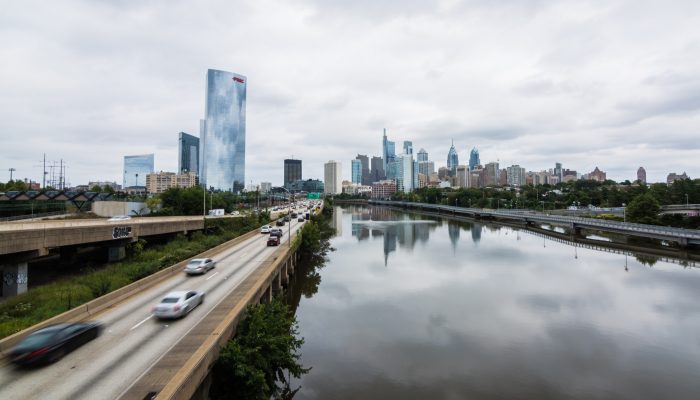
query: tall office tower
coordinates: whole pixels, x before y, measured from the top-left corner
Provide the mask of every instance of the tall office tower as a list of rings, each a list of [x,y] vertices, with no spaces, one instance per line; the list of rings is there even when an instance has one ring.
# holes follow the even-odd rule
[[[412,156],[413,152],[412,141],[404,141],[403,144],[403,154],[411,154]]]
[[[199,138],[184,132],[180,132],[178,142],[178,174],[184,174],[189,173],[198,174],[199,170],[199,144],[200,142]]]
[[[383,162],[383,169],[388,172],[388,165],[394,160],[395,154],[395,144],[393,141],[389,141],[386,135],[386,130],[384,127],[383,142],[383,156],[382,154]]]
[[[434,166],[434,162],[432,161],[417,161],[417,172],[425,175],[428,176],[435,172]]]
[[[646,172],[644,168],[643,167],[639,167],[637,171],[637,180],[642,184],[646,184]]]
[[[507,184],[514,187],[525,186],[525,179],[526,175],[525,172],[525,168],[523,168],[518,165],[513,165],[507,168]]]
[[[302,161],[294,159],[284,159],[284,179],[283,184],[285,188],[289,189],[292,182],[302,179]]]
[[[142,155],[124,156],[124,165],[123,188],[139,186],[146,187],[146,176],[149,174],[154,172],[154,154]]]
[[[483,178],[483,186],[493,186],[497,185],[500,177],[500,171],[498,162],[491,162],[484,165]]]
[[[224,71],[209,69],[207,75],[205,121],[199,125],[203,129],[200,146],[200,182],[204,187],[219,190],[231,190],[235,192],[244,189],[245,175],[245,135],[246,77],[238,74]]]
[[[386,174],[385,172],[383,158],[374,156],[371,159],[371,169],[370,173],[371,179],[371,183],[378,182],[382,180],[386,179]]]
[[[465,188],[469,187],[469,170],[467,165],[458,165],[456,168],[456,185],[461,188]]]
[[[367,155],[362,155],[358,154],[355,159],[361,161],[361,179],[360,183],[364,185],[371,185],[372,181],[372,177],[370,175],[370,168],[369,159]]]
[[[458,155],[456,150],[454,146],[454,142],[452,140],[452,144],[449,150],[447,158],[447,167],[449,171],[449,176],[453,176],[455,175],[456,167],[459,163],[458,160]]]
[[[331,160],[324,164],[324,193],[333,195],[342,193],[342,163]]]
[[[475,147],[470,151],[469,168],[470,170],[474,170],[476,166],[480,165],[479,150]]]
[[[562,164],[560,163],[555,163],[555,167],[553,173],[554,176],[558,178],[558,182],[561,182],[563,179],[563,175]]]
[[[397,155],[393,163],[395,166],[395,179],[397,183],[397,191],[401,191],[406,193],[411,192],[414,188],[414,178],[413,169],[414,165],[412,155],[408,154]]]
[[[428,154],[426,150],[422,148],[421,148],[417,154],[417,161],[419,162],[428,161]]]
[[[362,182],[362,164],[360,160],[354,159],[352,160],[351,161],[351,179],[352,183],[359,184],[363,183]]]

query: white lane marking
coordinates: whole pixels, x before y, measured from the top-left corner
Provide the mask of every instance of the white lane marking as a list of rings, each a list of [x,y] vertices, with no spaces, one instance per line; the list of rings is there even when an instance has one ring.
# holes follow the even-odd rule
[[[208,280],[207,281],[212,278],[219,273],[217,272],[214,273],[204,280]]]
[[[130,330],[130,331],[135,329],[137,328],[147,321],[153,317],[153,315],[150,315],[150,316],[146,318],[132,327]]]

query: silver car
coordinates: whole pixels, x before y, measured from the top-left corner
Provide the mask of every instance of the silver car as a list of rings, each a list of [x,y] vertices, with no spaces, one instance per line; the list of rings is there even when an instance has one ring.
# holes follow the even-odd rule
[[[183,271],[189,275],[198,274],[203,274],[214,268],[216,266],[216,262],[211,259],[208,258],[204,259],[192,259],[187,265]]]
[[[194,308],[203,303],[205,295],[203,292],[193,291],[177,291],[168,293],[152,310],[153,315],[158,318],[179,318],[188,314]]]

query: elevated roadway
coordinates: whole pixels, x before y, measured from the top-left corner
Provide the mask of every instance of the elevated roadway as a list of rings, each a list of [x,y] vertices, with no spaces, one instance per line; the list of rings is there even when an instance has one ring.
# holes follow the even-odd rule
[[[140,291],[88,318],[102,322],[105,332],[95,340],[67,355],[57,363],[35,370],[19,370],[9,365],[0,366],[0,399],[116,399],[143,399],[146,395],[166,391],[162,398],[189,398],[200,381],[193,380],[193,375],[202,374],[213,360],[213,354],[232,331],[231,324],[222,325],[225,318],[239,319],[246,304],[259,298],[269,284],[278,285],[286,268],[275,274],[274,268],[282,256],[288,256],[289,240],[304,223],[294,221],[284,226],[284,235],[280,247],[266,246],[267,236],[253,232],[234,246],[224,248],[209,256],[217,261],[217,267],[204,275],[190,277],[182,273],[177,273],[153,286]],[[197,290],[206,292],[206,301],[181,320],[161,321],[151,317],[151,309],[166,293],[177,290]]]

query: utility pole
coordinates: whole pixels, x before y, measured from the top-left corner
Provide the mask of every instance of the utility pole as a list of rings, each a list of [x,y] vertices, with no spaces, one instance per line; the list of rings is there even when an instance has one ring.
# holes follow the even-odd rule
[[[13,179],[13,177],[12,176],[14,171],[16,171],[16,169],[14,168],[9,168],[10,176],[10,181],[14,180]]]

